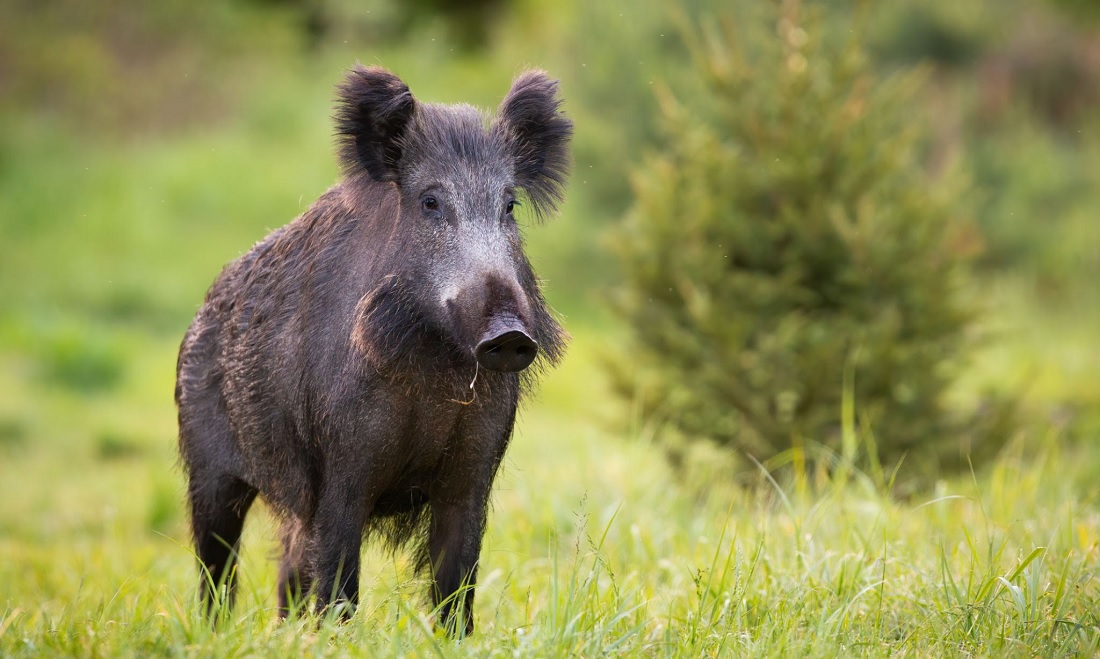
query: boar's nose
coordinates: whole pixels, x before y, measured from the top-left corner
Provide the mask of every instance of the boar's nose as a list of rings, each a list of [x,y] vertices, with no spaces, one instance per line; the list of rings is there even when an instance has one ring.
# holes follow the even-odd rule
[[[484,368],[495,371],[512,372],[522,371],[530,365],[536,357],[538,349],[537,343],[528,335],[523,324],[513,316],[506,318],[494,318],[489,327],[476,347],[474,353],[479,364]]]

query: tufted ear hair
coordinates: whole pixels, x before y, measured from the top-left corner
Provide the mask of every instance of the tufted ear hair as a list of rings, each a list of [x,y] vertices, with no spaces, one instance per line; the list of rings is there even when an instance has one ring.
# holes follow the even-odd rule
[[[395,75],[380,67],[365,67],[358,65],[349,72],[343,83],[338,86],[335,119],[339,156],[345,175],[350,176],[364,171],[377,181],[395,181],[398,177],[403,148],[403,138],[417,105],[407,85]]]
[[[562,101],[558,96],[558,82],[539,69],[523,73],[515,79],[511,89],[501,104],[493,129],[502,135],[509,146],[514,160],[516,182],[525,192],[540,219],[552,213],[563,197],[564,188],[571,164],[569,145],[574,126],[561,110]]]

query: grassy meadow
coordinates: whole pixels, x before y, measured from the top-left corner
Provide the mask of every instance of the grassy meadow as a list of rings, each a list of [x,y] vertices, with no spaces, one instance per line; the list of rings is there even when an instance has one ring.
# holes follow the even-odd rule
[[[380,38],[397,3],[377,3],[379,18],[332,28],[328,43],[311,51],[302,43],[293,4],[228,3],[229,9],[194,18],[182,3],[127,19],[143,38],[112,32],[112,17],[0,12],[17,75],[38,76],[40,86],[0,76],[8,97],[0,106],[0,657],[114,656],[1091,656],[1100,654],[1100,300],[1092,276],[1100,234],[1100,139],[1094,131],[1044,142],[1032,132],[988,148],[1010,159],[995,171],[1027,183],[993,205],[1008,216],[1060,187],[1059,168],[1079,168],[1073,199],[1061,198],[1073,231],[1040,246],[1056,277],[1021,260],[991,265],[971,284],[986,345],[959,384],[960,399],[987,388],[1020,393],[1022,423],[996,460],[899,494],[890,468],[874,470],[859,458],[872,438],[849,413],[843,431],[852,451],[840,456],[815,445],[764,464],[704,452],[687,472],[670,467],[651,423],[609,390],[605,357],[627,332],[605,308],[606,288],[615,282],[605,230],[616,222],[633,158],[609,131],[616,121],[591,96],[592,85],[658,61],[676,49],[643,41],[654,21],[568,2],[557,7],[522,1],[490,29],[488,49],[468,52],[455,45],[443,19],[422,21],[400,37]],[[539,65],[560,76],[567,109],[577,124],[575,172],[561,216],[544,225],[522,220],[531,257],[573,338],[567,357],[524,408],[495,490],[480,566],[475,636],[455,641],[439,634],[407,557],[365,548],[361,605],[351,622],[276,619],[276,524],[259,504],[246,525],[236,609],[215,629],[198,615],[196,566],[187,529],[172,396],[179,339],[220,267],[303,210],[338,178],[331,140],[331,88],[356,59],[396,70],[420,99],[495,106],[521,68]],[[617,31],[622,62],[606,59],[610,46],[592,38],[595,18]]]

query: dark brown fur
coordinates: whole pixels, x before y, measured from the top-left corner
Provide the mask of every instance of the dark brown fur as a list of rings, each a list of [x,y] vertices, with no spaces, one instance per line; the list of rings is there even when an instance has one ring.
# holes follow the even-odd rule
[[[473,591],[490,490],[513,429],[517,405],[532,372],[559,360],[565,336],[544,302],[510,211],[514,190],[523,192],[541,218],[560,200],[569,161],[570,123],[561,112],[555,83],[539,71],[520,76],[491,124],[473,108],[419,104],[397,77],[381,69],[357,67],[340,88],[336,122],[345,177],[293,222],[275,231],[220,273],[184,338],[179,355],[176,392],[182,460],[188,474],[193,536],[205,572],[203,591],[209,606],[217,599],[209,584],[231,581],[243,520],[255,496],[262,496],[283,521],[284,554],[278,595],[283,613],[312,590],[319,610],[338,601],[356,604],[360,545],[365,536],[379,535],[395,548],[413,542],[420,567],[433,576],[432,598],[449,630],[471,632]],[[538,362],[522,374],[481,369],[472,351],[487,327],[503,318],[519,324],[538,346]]]

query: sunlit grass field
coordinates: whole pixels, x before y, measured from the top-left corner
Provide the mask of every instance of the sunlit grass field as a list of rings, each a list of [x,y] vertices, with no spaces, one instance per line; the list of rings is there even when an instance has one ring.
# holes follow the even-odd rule
[[[195,600],[197,574],[181,509],[182,477],[174,463],[171,344],[141,348],[132,387],[95,405],[58,396],[47,405],[12,393],[9,371],[5,371],[5,412],[48,407],[31,437],[5,449],[0,496],[0,656],[78,655],[82,656],[292,654],[341,656],[440,655],[596,656],[630,654],[683,656],[982,655],[1090,655],[1100,650],[1100,515],[1086,465],[1053,434],[1036,446],[1017,443],[989,470],[936,484],[933,490],[900,501],[885,495],[884,475],[861,473],[836,456],[832,470],[795,470],[783,485],[748,471],[749,488],[730,480],[685,482],[670,471],[658,449],[614,421],[596,370],[601,344],[581,326],[569,360],[544,385],[540,398],[526,409],[497,487],[481,565],[475,636],[456,642],[438,635],[406,557],[367,550],[363,574],[364,600],[352,622],[343,625],[310,619],[281,623],[275,618],[275,526],[261,506],[250,519],[244,540],[240,597],[229,619],[214,630],[199,616]],[[129,415],[148,439],[106,435],[80,440],[82,429]]]
[[[849,427],[854,453],[841,457],[810,446],[811,461],[794,454],[775,464],[705,462],[686,473],[675,473],[630,405],[611,396],[603,375],[605,353],[623,332],[605,314],[589,261],[605,259],[584,204],[586,171],[576,173],[561,218],[526,230],[532,258],[574,339],[562,368],[550,374],[525,408],[496,487],[480,569],[474,637],[455,641],[438,634],[406,555],[365,549],[362,604],[351,622],[275,619],[276,526],[260,505],[245,528],[238,605],[217,628],[205,623],[196,604],[198,575],[187,532],[172,399],[176,351],[186,325],[220,266],[302,210],[336,179],[327,114],[339,65],[316,63],[259,79],[241,115],[210,130],[143,142],[89,144],[28,117],[5,117],[0,165],[0,604],[0,657],[39,656],[621,656],[1093,656],[1100,648],[1100,430],[1077,419],[1100,398],[1100,317],[1092,294],[1058,308],[1037,305],[1030,282],[1005,277],[983,284],[991,344],[964,381],[964,388],[1025,386],[1027,426],[995,462],[899,496],[891,487],[891,471],[869,472],[859,458],[865,438]],[[427,99],[495,104],[515,70],[462,61],[447,69],[447,85],[423,91]],[[416,84],[440,78],[430,54],[386,61]]]

